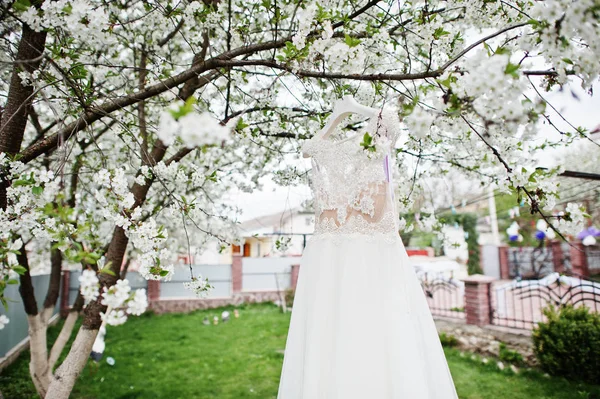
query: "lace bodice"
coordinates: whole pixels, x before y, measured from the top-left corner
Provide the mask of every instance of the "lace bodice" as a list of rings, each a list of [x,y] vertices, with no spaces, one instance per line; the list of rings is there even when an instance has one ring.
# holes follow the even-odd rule
[[[400,132],[399,126],[400,122],[396,113],[384,107],[377,116],[370,118],[369,122],[361,131],[341,140],[334,140],[328,137],[324,138],[317,136],[305,141],[302,147],[302,152],[312,158],[312,169],[309,176],[310,185],[314,195],[316,221],[315,228],[315,236],[326,234],[365,234],[371,237],[392,240],[398,239],[398,217],[391,182],[392,161],[395,157],[390,156]],[[366,132],[373,138],[372,143],[365,143],[363,139]],[[340,124],[333,128],[339,130]]]

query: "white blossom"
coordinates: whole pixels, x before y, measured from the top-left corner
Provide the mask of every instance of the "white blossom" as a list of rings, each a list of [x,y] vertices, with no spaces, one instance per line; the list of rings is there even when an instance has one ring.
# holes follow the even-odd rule
[[[157,136],[165,145],[169,146],[173,144],[176,137],[178,135],[179,127],[178,123],[168,111],[162,111],[160,114],[159,125],[157,131]]]
[[[574,203],[567,203],[565,210],[570,216],[570,220],[566,220],[565,218],[559,218],[556,226],[559,230],[571,235],[575,236],[584,229],[585,214],[584,209],[581,205]]]
[[[229,130],[220,124],[216,119],[206,112],[198,114],[199,113],[192,112],[180,118],[179,121],[181,128],[181,138],[188,148],[192,148],[208,144],[219,144],[229,136]]]
[[[189,282],[184,282],[183,284],[184,288],[190,290],[195,293],[196,296],[202,298],[207,296],[209,291],[211,287],[206,280],[202,280],[202,275],[194,278]]]
[[[317,6],[316,2],[310,2],[302,4],[303,8],[299,8],[296,17],[298,21],[298,28],[295,34],[292,39],[293,44],[298,48],[301,49],[306,46],[306,37],[310,31],[312,26],[313,21],[317,10]]]
[[[109,306],[113,308],[118,308],[129,298],[129,294],[131,290],[128,280],[119,279],[114,285],[109,288],[103,286],[103,298],[101,304]]]
[[[4,329],[4,327],[8,324],[10,320],[9,319],[6,315],[0,315],[0,330]]]
[[[146,311],[148,304],[147,297],[145,289],[137,289],[133,297],[127,303],[127,314],[140,315]]]
[[[101,320],[104,321],[106,320],[106,323],[113,326],[117,326],[125,323],[127,319],[127,317],[124,311],[122,310],[116,310],[112,309],[107,316],[104,312],[100,312]]]
[[[84,298],[86,304],[94,300],[98,297],[99,293],[100,284],[95,271],[90,269],[84,269],[78,279],[80,285],[80,289],[81,293]]]
[[[332,28],[331,21],[327,20],[325,21],[323,21],[322,26],[323,27],[322,38],[325,40],[330,39],[333,37],[333,33],[334,33]]]

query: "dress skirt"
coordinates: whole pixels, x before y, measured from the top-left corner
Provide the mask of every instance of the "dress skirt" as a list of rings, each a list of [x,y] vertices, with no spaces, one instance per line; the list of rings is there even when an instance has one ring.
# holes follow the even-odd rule
[[[389,239],[389,235],[345,234],[326,234],[312,237],[305,249],[300,265],[296,290],[287,339],[277,399],[455,399],[457,395],[438,335],[422,289],[400,238]]]

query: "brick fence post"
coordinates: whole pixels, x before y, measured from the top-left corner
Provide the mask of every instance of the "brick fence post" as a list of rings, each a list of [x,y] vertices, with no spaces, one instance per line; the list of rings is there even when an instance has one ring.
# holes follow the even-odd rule
[[[510,279],[509,251],[508,253],[509,246],[502,245],[498,247],[499,254],[499,258],[500,278],[503,279]]]
[[[60,309],[60,316],[64,318],[67,316],[70,308],[69,304],[70,284],[70,270],[63,270],[62,273],[61,286]]]
[[[571,242],[572,246],[570,246],[570,255],[572,270],[575,273],[583,277],[588,278],[590,275],[586,252],[585,251],[585,247],[581,241],[577,241],[575,242]]]
[[[292,265],[291,272],[291,288],[294,290],[296,290],[297,283],[298,279],[299,269],[300,265],[298,264],[294,264],[296,265]]]
[[[232,276],[232,292],[237,293],[241,292],[242,288],[242,277],[243,272],[242,267],[242,258],[243,258],[242,254],[233,254],[232,259],[232,266],[231,270]]]
[[[477,274],[464,278],[465,288],[464,301],[467,324],[472,324],[480,326],[491,324],[491,283],[495,280],[493,277]]]
[[[552,254],[553,264],[555,272],[562,273],[565,271],[564,257],[561,245],[561,240],[551,240],[548,245]]]
[[[147,283],[147,289],[148,301],[151,302],[158,301],[160,298],[160,280],[148,280]]]

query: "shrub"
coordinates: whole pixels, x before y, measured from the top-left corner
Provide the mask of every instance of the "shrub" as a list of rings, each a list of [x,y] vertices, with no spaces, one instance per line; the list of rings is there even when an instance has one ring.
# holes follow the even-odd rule
[[[507,363],[513,364],[519,366],[524,365],[524,360],[522,355],[518,352],[507,348],[506,344],[501,342],[499,349],[499,359]]]
[[[587,381],[596,384],[600,384],[600,315],[591,312],[585,307],[575,307],[570,305],[557,308],[550,306],[543,311],[548,321],[539,323],[533,332],[534,352],[542,369],[552,375],[561,376],[568,378]]]
[[[458,341],[456,337],[454,335],[448,334],[442,332],[442,333],[439,334],[440,341],[443,346],[448,347],[454,347],[458,345]]]
[[[295,290],[292,288],[287,288],[285,292],[285,298],[286,306],[289,307],[293,307],[293,303],[295,294]]]

